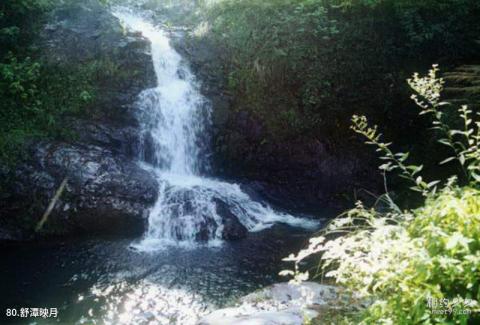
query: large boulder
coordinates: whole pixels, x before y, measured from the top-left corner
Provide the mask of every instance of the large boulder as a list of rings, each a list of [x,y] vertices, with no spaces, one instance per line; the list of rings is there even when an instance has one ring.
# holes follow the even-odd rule
[[[304,324],[305,319],[311,320],[317,318],[321,315],[321,310],[338,308],[341,303],[345,300],[345,296],[340,295],[338,289],[333,286],[323,285],[312,282],[305,282],[299,285],[295,285],[287,283],[278,283],[243,297],[235,306],[214,311],[200,320],[196,325],[245,325],[249,324],[262,325],[300,325]]]
[[[66,187],[56,203],[44,227],[43,232],[58,234],[96,234],[141,235],[145,228],[149,208],[157,199],[158,185],[155,177],[122,155],[115,155],[110,151],[101,147],[73,145],[47,142],[34,145],[31,161],[16,170],[17,176],[12,191],[11,210],[21,211],[24,206],[21,202],[30,201],[31,224],[26,227],[30,228],[37,223],[63,180],[67,179]],[[32,202],[30,197],[34,197],[36,201]]]
[[[244,238],[247,234],[248,231],[246,227],[239,221],[237,215],[233,214],[227,203],[219,199],[215,199],[216,209],[217,214],[222,217],[223,223],[222,238],[228,240],[232,240]]]
[[[166,183],[161,186],[166,188],[159,194],[162,199],[160,211],[156,209],[157,214],[153,216],[157,231],[164,232],[159,234],[161,236],[172,237],[178,241],[192,240],[200,242],[216,239],[234,240],[244,238],[247,234],[248,230],[239,220],[230,207],[219,194],[210,188],[201,186],[187,187],[169,184],[168,181],[162,181]],[[155,219],[158,215],[159,219]]]

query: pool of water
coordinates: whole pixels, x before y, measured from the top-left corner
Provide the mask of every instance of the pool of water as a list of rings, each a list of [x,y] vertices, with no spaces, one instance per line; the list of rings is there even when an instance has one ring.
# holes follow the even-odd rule
[[[1,244],[1,266],[0,273],[1,289],[0,304],[4,323],[35,324],[57,323],[78,324],[182,324],[194,324],[200,316],[215,308],[230,304],[238,297],[275,282],[283,280],[277,274],[285,265],[280,259],[302,247],[308,235],[305,231],[282,225],[276,225],[270,229],[250,234],[243,240],[226,243],[219,247],[199,247],[194,249],[170,248],[151,253],[139,252],[132,248],[132,240],[118,239],[92,239],[14,244]],[[6,308],[16,309],[19,315],[22,308],[56,308],[59,313],[57,318],[25,317],[5,317]]]

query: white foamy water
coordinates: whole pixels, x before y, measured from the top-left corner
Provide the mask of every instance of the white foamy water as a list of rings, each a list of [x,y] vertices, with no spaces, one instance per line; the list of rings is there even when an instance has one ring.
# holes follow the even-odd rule
[[[239,222],[250,231],[258,231],[269,227],[276,223],[285,223],[296,226],[307,227],[316,227],[316,222],[275,211],[265,203],[252,200],[238,185],[201,176],[200,169],[209,162],[202,156],[201,144],[210,114],[209,107],[199,92],[194,77],[179,55],[171,46],[167,33],[154,25],[140,15],[124,9],[113,12],[129,30],[139,32],[151,42],[151,54],[157,80],[157,87],[143,91],[139,96],[137,103],[139,121],[142,126],[143,148],[142,154],[143,166],[152,170],[159,180],[159,195],[154,207],[150,210],[148,229],[143,239],[134,246],[141,251],[159,250],[169,245],[179,245],[187,247],[194,247],[200,242],[216,245],[221,244],[224,231],[225,213],[236,216]]]

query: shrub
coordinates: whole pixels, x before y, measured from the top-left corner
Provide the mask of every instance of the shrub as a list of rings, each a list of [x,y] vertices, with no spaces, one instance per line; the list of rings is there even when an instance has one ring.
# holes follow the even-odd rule
[[[367,209],[359,201],[355,208],[333,220],[319,236],[312,238],[307,248],[284,260],[295,262],[295,270],[281,273],[294,275],[294,283],[309,278],[309,273],[300,271],[300,263],[312,255],[320,256],[322,275],[332,278],[356,297],[371,303],[361,314],[363,324],[463,324],[480,320],[480,180],[478,176],[480,146],[480,119],[465,106],[459,109],[458,117],[463,123],[463,129],[452,129],[449,124],[444,123],[444,109],[450,106],[440,100],[443,81],[436,76],[437,70],[435,65],[428,76],[420,78],[417,74],[408,82],[417,93],[413,98],[421,109],[421,114],[431,114],[433,126],[440,136],[439,142],[452,148],[453,156],[445,160],[444,163],[456,161],[460,169],[459,175],[454,175],[445,182],[440,189],[439,181],[427,183],[419,174],[423,167],[408,165],[408,153],[392,153],[389,143],[382,142],[376,126],[370,128],[365,117],[353,117],[353,130],[367,138],[367,143],[376,146],[385,162],[379,167],[383,172],[396,171],[411,182],[413,190],[421,192],[426,200],[420,208],[403,211],[394,204],[388,193],[381,199],[387,203],[388,209]],[[458,184],[458,178],[463,179],[464,187]]]

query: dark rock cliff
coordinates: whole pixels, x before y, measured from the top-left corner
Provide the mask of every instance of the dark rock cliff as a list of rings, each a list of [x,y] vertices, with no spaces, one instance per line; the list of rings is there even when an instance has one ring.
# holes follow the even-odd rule
[[[212,140],[214,167],[215,173],[244,183],[244,188],[279,206],[299,212],[307,212],[317,214],[329,207],[335,210],[344,208],[363,192],[358,189],[363,189],[381,195],[382,187],[381,175],[377,172],[377,162],[372,154],[366,150],[361,141],[353,133],[347,133],[346,138],[339,139],[328,135],[322,138],[303,137],[292,139],[273,141],[263,141],[267,136],[263,122],[240,108],[234,109],[234,99],[229,94],[223,72],[216,59],[219,55],[216,48],[204,39],[200,41],[185,36],[176,38],[175,46],[191,64],[193,71],[201,82],[202,92],[212,103]]]
[[[134,112],[134,103],[141,90],[155,85],[155,78],[147,41],[141,35],[128,33],[108,10],[95,0],[90,0],[58,8],[53,12],[38,41],[44,60],[51,65],[86,65],[97,62],[105,72],[97,82],[96,100],[89,106],[87,114],[65,118],[65,126],[75,135],[69,139],[34,142],[29,145],[29,158],[14,168],[0,168],[2,176],[9,179],[7,192],[0,205],[0,239],[12,239],[32,236],[35,227],[61,183],[66,177],[67,185],[43,229],[42,234],[107,234],[140,235],[144,229],[148,210],[156,200],[158,187],[155,177],[134,162],[139,150],[138,126]],[[240,181],[248,193],[287,209],[316,214],[328,207],[338,208],[351,201],[356,189],[362,186],[374,191],[381,185],[372,156],[363,154],[361,142],[351,137],[340,142],[328,136],[320,139],[302,138],[264,142],[266,129],[261,121],[238,108],[234,112],[231,97],[226,87],[225,77],[217,61],[217,48],[206,42],[192,42],[180,31],[172,34],[173,45],[190,64],[201,85],[201,90],[213,107],[211,132],[214,175]],[[242,237],[245,231],[227,216],[230,228],[237,229],[232,237]]]
[[[103,73],[103,79],[98,81],[96,99],[89,109],[88,114],[67,118],[64,122],[67,128],[73,131],[74,136],[70,139],[35,142],[30,143],[28,158],[13,168],[2,168],[2,176],[9,179],[7,193],[0,206],[0,239],[31,238],[34,233],[33,229],[46,209],[63,179],[67,178],[67,185],[40,234],[68,235],[77,234],[104,234],[140,235],[145,227],[148,208],[155,202],[158,189],[155,177],[141,168],[134,162],[138,146],[137,126],[132,107],[139,92],[156,84],[147,41],[139,35],[127,33],[111,13],[96,1],[91,0],[60,7],[53,12],[38,41],[43,56],[50,65],[62,64],[81,65],[103,62],[106,67],[113,66],[111,74]]]

